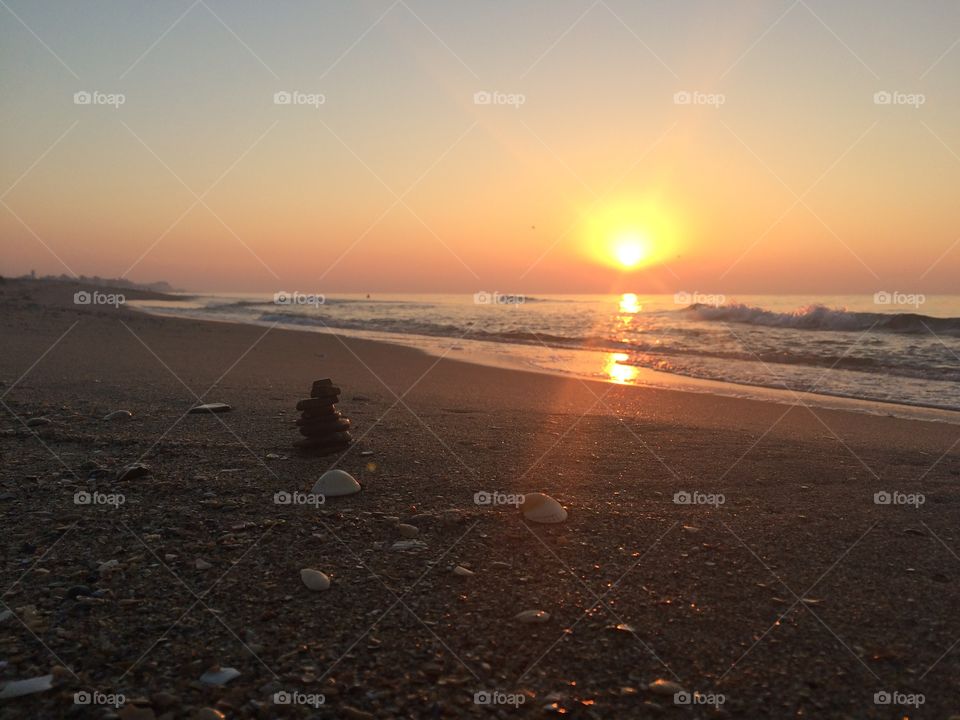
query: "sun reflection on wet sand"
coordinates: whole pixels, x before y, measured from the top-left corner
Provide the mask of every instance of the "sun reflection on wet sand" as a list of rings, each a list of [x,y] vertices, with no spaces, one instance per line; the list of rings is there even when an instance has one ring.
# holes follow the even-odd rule
[[[608,375],[613,382],[621,384],[627,384],[636,378],[638,374],[638,369],[633,366],[620,364],[629,359],[628,353],[612,353],[607,357],[607,362],[604,368],[604,373]]]

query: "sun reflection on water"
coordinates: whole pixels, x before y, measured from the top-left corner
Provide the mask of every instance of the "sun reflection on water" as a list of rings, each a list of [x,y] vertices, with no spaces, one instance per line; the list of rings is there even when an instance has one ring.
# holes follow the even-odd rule
[[[619,309],[621,314],[636,314],[642,310],[642,305],[639,304],[637,295],[633,293],[623,293],[619,302]]]

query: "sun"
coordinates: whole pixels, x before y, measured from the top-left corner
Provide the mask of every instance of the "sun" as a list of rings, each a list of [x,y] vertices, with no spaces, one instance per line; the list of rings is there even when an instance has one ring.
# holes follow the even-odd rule
[[[626,232],[615,237],[612,246],[613,255],[618,264],[625,269],[632,269],[638,266],[651,255],[651,243],[645,235],[637,232]]]

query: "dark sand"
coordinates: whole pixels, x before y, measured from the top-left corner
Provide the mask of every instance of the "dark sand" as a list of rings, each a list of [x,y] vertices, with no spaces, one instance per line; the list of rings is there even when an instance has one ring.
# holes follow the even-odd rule
[[[195,717],[205,707],[233,717],[584,717],[945,718],[960,711],[955,681],[960,675],[960,451],[960,427],[568,379],[440,360],[410,349],[341,337],[143,316],[123,308],[73,305],[74,286],[10,282],[0,285],[0,409],[0,511],[3,517],[0,622],[0,682],[54,673],[54,690],[0,702],[0,717],[106,717],[108,709],[73,704],[76,691],[125,694],[121,717]],[[323,376],[344,388],[340,409],[354,421],[357,442],[343,458],[296,455],[295,403]],[[549,492],[570,510],[560,526],[526,523],[514,508],[477,506],[475,492]],[[343,467],[363,483],[363,493],[315,507],[274,504],[275,492],[308,490],[324,469]],[[659,677],[726,700],[719,708],[680,707],[647,687]],[[425,550],[392,550],[400,537],[393,518],[418,526]],[[685,490],[725,495],[719,508],[675,504],[674,493]],[[880,490],[925,494],[921,508],[874,504]],[[242,673],[223,688],[203,686],[199,676],[217,663]],[[524,696],[521,707],[477,705],[473,694],[486,690]],[[925,695],[920,710],[873,702],[880,691]],[[278,689],[326,698],[320,708],[274,704]],[[299,580],[305,566],[330,574],[331,590],[311,593]],[[121,506],[74,504],[77,491],[124,495]],[[199,399],[233,405],[225,415],[183,415]],[[152,468],[151,476],[118,482],[112,472],[138,460]],[[551,614],[545,624],[521,625],[513,616],[531,608]],[[122,408],[134,418],[105,422],[103,416]],[[27,429],[24,421],[41,415],[52,423]],[[451,574],[457,563],[476,572],[471,578]]]

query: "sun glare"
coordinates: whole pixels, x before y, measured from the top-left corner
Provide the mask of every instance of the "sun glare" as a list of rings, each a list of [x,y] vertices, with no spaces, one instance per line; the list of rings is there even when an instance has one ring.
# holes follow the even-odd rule
[[[614,239],[613,250],[617,262],[625,269],[631,269],[636,267],[646,260],[650,254],[651,245],[648,239],[639,233],[626,233]]]
[[[678,252],[680,231],[676,219],[678,215],[674,209],[656,195],[641,198],[621,199],[603,208],[591,210],[585,222],[583,233],[583,253],[594,262],[626,272],[638,271],[658,265]]]

